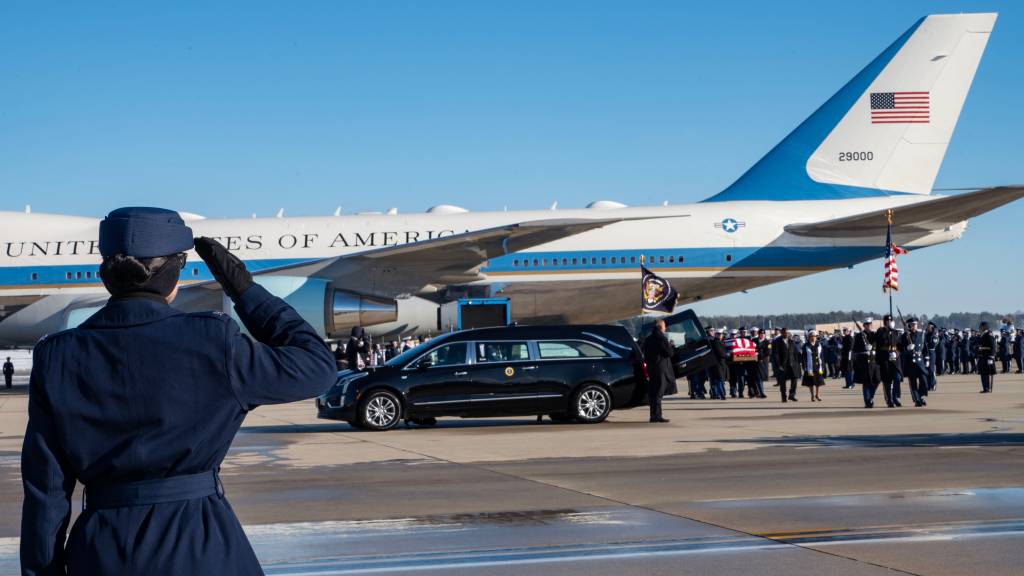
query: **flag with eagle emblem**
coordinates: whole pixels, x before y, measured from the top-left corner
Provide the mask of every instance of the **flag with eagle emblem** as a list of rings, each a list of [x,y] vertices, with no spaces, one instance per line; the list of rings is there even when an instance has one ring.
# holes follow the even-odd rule
[[[668,281],[660,277],[641,264],[642,276],[642,312],[660,312],[671,313],[674,309],[678,296],[677,292]]]

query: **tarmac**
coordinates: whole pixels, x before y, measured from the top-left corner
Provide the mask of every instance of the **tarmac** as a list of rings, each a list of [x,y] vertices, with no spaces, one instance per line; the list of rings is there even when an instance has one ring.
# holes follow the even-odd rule
[[[811,403],[804,388],[799,403],[780,404],[775,387],[764,400],[701,401],[671,396],[664,405],[670,424],[648,424],[646,409],[614,412],[607,422],[597,425],[538,423],[532,418],[465,420],[443,418],[435,428],[404,428],[384,433],[354,431],[345,424],[316,419],[312,401],[260,408],[249,415],[227,458],[222,472],[227,494],[268,574],[520,574],[525,570],[546,574],[953,574],[1020,575],[1024,564],[1024,375],[998,375],[995,394],[980,394],[977,376],[943,376],[925,408],[912,408],[904,385],[904,408],[862,408],[860,390],[843,390],[839,380],[829,380],[820,403]],[[0,574],[16,574],[21,494],[19,454],[26,416],[25,378],[20,374],[13,391],[0,390]]]

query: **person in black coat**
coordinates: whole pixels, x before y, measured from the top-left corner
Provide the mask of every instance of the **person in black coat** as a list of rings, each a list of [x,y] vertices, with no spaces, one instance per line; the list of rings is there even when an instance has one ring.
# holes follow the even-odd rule
[[[10,357],[7,357],[3,365],[2,370],[5,382],[5,388],[12,388],[12,382],[15,369]]]
[[[100,275],[112,298],[79,327],[47,336],[35,346],[21,465],[24,493],[20,545],[22,575],[263,574],[260,565],[218,479],[220,466],[247,412],[261,405],[296,401],[317,396],[334,384],[336,372],[332,354],[317,333],[294,309],[253,282],[243,263],[214,240],[198,238],[193,245],[229,298],[251,338],[225,312],[181,313],[168,305],[175,298],[180,271],[193,244],[192,232],[175,212],[150,208],[115,209],[99,226]],[[71,515],[71,497],[77,482],[84,485],[83,510],[65,539]]]
[[[772,345],[775,362],[778,368],[777,376],[782,402],[797,401],[796,393],[797,383],[801,378],[802,372],[801,354],[798,345],[790,339],[788,328],[782,328],[780,336],[776,338]],[[786,385],[788,381],[789,390],[787,395]]]
[[[369,364],[370,347],[365,336],[365,332],[363,328],[357,326],[352,328],[350,337],[347,343],[345,351],[347,359],[348,369],[356,371],[363,371]]]
[[[986,322],[980,323],[980,335],[977,337],[975,351],[977,359],[978,372],[980,376],[982,385],[981,393],[989,393],[993,391],[994,387],[994,377],[996,373],[996,365],[995,361],[996,349],[996,344],[995,339]]]
[[[839,368],[845,382],[844,388],[850,389],[855,387],[854,378],[853,355],[853,345],[854,339],[849,328],[845,327],[842,330],[842,335],[839,340],[840,365]]]
[[[660,319],[655,322],[654,328],[644,341],[643,351],[648,373],[648,394],[650,410],[650,423],[664,423],[670,421],[662,417],[662,398],[666,391],[675,386],[675,376],[672,364],[673,346],[665,334],[666,326],[664,321]]]

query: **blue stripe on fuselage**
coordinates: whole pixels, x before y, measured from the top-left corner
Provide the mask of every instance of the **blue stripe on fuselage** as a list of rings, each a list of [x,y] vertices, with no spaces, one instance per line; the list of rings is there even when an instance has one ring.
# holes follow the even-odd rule
[[[639,265],[641,256],[645,257],[647,266],[656,269],[663,264],[678,269],[726,268],[749,269],[812,268],[836,268],[850,266],[864,261],[883,257],[885,248],[878,246],[833,247],[772,247],[724,247],[667,249],[522,252],[491,259],[481,271],[485,273],[533,273],[570,270],[581,271],[633,270]],[[0,287],[69,286],[99,284],[98,265],[0,267]],[[209,281],[213,278],[203,261],[189,261],[180,275],[183,281]],[[265,259],[245,261],[252,272],[310,261],[307,259]]]

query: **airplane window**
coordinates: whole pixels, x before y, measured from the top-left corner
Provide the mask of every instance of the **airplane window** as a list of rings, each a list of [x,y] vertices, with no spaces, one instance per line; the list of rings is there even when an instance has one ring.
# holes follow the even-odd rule
[[[574,358],[595,358],[606,357],[607,353],[602,350],[598,347],[590,343],[579,341],[573,341],[569,342],[538,342],[540,358],[545,359]]]
[[[76,275],[76,279],[81,279],[82,277],[82,273],[80,272],[76,272],[75,277]]]
[[[673,256],[669,256],[669,261],[670,263],[674,263],[675,261],[675,257]]]
[[[731,254],[727,254],[726,256],[726,260],[727,262],[731,262],[732,260],[732,256]]]
[[[681,254],[678,258],[678,262],[681,263],[685,262],[684,261],[684,258]]]
[[[572,258],[572,263],[573,265],[577,265],[578,261],[578,259],[576,258]]]
[[[616,263],[617,260],[615,256],[611,257],[611,262],[612,264],[616,264]]]
[[[433,367],[458,365],[466,363],[466,348],[467,344],[464,342],[460,342],[441,346],[428,353],[424,358],[429,360]]]
[[[665,258],[664,256],[660,256],[659,258],[659,262],[661,263],[665,263]]]
[[[635,256],[631,256],[630,258],[630,262],[631,264],[635,264],[636,262],[636,258]]]
[[[192,271],[192,275],[194,276],[198,276],[199,273],[198,268],[193,268]]]
[[[529,350],[526,342],[482,342],[477,344],[477,362],[482,363],[505,362],[529,359]]]
[[[542,264],[545,266],[549,265],[548,264],[548,259],[544,258],[543,260],[542,258]]]
[[[567,266],[568,264],[568,259],[566,258],[562,258],[561,261],[562,266]]]
[[[71,272],[67,272],[66,274],[66,278],[67,280],[71,280],[72,278],[72,274]]]
[[[601,264],[606,264],[607,262],[607,257],[601,257]]]
[[[36,273],[31,273],[31,280],[33,281],[38,280],[38,274]]]
[[[538,259],[533,259],[533,266],[538,266]]]
[[[591,259],[591,263],[592,265],[596,265],[598,262],[598,258],[596,257],[592,257]]]
[[[513,266],[516,267],[517,267],[520,265],[520,261],[517,259],[516,258],[513,262]]]
[[[92,278],[92,272],[88,272],[87,270],[86,275],[87,280]]]

